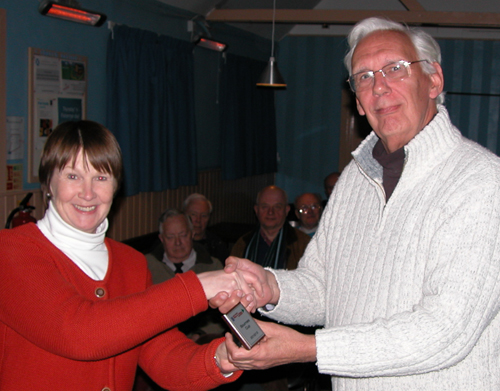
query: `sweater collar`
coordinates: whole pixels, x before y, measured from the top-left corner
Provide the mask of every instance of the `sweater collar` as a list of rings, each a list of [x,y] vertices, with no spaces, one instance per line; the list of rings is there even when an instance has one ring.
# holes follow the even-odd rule
[[[108,220],[106,219],[98,226],[95,233],[88,233],[77,229],[65,222],[51,202],[49,202],[48,208],[44,216],[40,221],[39,227],[41,225],[51,232],[52,235],[63,243],[67,240],[73,241],[74,240],[78,241],[83,248],[87,249],[91,249],[98,245],[103,243],[108,226]]]
[[[106,246],[104,243],[105,236],[108,226],[108,219],[104,220],[97,229],[97,232],[92,234],[81,231],[71,226],[64,221],[50,201],[50,204],[43,218],[37,222],[37,226],[47,239],[66,255],[83,271],[90,277],[95,280],[102,280],[106,273],[108,266],[108,255]]]
[[[405,159],[402,178],[411,175],[414,180],[418,177],[425,176],[437,165],[448,157],[461,141],[462,135],[452,124],[447,111],[443,105],[437,105],[438,112],[428,125],[427,125],[404,147]],[[375,145],[379,139],[373,130],[369,135],[352,154],[353,158],[365,173],[375,181],[382,183],[382,167],[373,157],[372,152]]]

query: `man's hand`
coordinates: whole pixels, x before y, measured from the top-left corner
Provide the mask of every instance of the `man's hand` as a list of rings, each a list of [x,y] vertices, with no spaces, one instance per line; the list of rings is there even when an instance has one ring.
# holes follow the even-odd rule
[[[211,308],[218,308],[220,312],[224,314],[228,312],[240,302],[245,307],[248,312],[254,313],[257,309],[255,297],[251,294],[245,295],[243,291],[237,290],[230,295],[226,292],[220,292],[215,296],[209,300],[209,304]]]
[[[312,362],[316,361],[316,349],[315,336],[302,334],[288,327],[271,322],[256,321],[267,336],[250,350],[237,346],[228,332],[226,335],[226,341],[227,353],[229,362],[239,369],[248,370],[261,369],[265,369],[276,366],[290,363],[307,362]]]
[[[240,370],[233,365],[233,364],[228,361],[227,349],[225,343],[222,343],[217,347],[214,359],[216,360],[216,364],[219,368],[222,374],[226,375],[227,376],[238,370]],[[226,337],[227,339],[227,334]]]
[[[257,299],[257,306],[261,307],[267,304],[277,304],[280,296],[280,291],[276,280],[274,274],[255,263],[247,259],[244,259],[231,256],[227,258],[224,270],[227,273],[231,273],[236,272],[240,273],[247,283],[255,289],[255,295]],[[252,284],[258,284],[255,286]]]
[[[222,270],[207,272],[198,274],[198,277],[208,300],[209,300],[215,297],[220,297],[220,293],[224,292],[228,297],[236,295],[232,294],[236,291],[241,300],[244,296],[248,301],[247,305],[254,310],[257,308],[257,291],[262,291],[262,284],[254,275],[250,274],[244,276],[240,271],[230,272],[229,273]]]
[[[226,261],[226,265],[224,271],[227,273],[237,273],[245,282],[253,295],[252,300],[245,289],[243,294],[237,291],[237,295],[227,291],[222,291],[210,299],[209,303],[211,308],[219,308],[221,313],[226,313],[241,301],[249,313],[250,312],[254,313],[257,308],[269,303],[273,304],[277,304],[280,293],[276,279],[272,273],[264,269],[259,265],[246,259],[234,257],[229,257]]]

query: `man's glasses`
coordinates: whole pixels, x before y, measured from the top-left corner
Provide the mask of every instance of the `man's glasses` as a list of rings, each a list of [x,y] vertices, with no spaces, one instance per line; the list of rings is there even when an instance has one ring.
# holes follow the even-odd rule
[[[375,74],[380,72],[387,81],[400,81],[411,75],[410,65],[421,62],[431,63],[427,60],[420,60],[408,62],[408,61],[401,60],[396,62],[391,63],[376,71],[364,71],[351,75],[348,80],[350,86],[353,92],[359,92],[371,88],[374,84]]]
[[[317,210],[315,209],[319,209],[322,207],[318,204],[313,204],[309,205],[302,205],[300,209],[298,210],[300,214],[306,214],[310,212]]]

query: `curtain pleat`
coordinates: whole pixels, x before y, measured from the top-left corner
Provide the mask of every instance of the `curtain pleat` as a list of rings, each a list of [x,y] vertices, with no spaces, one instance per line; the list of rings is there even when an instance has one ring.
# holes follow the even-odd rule
[[[129,196],[142,192],[161,191],[185,185],[196,185],[196,138],[194,100],[194,80],[192,44],[172,38],[158,35],[152,32],[116,25],[108,40],[107,59],[107,126],[115,135],[122,149],[124,164],[124,195]]]
[[[231,54],[226,54],[222,67],[220,85],[220,119],[222,143],[222,176],[224,180],[236,179],[249,176],[277,172],[277,141],[274,96],[274,89],[257,88],[256,83],[267,63]]]
[[[500,131],[500,42],[496,41],[464,40],[438,40],[442,50],[442,65],[444,73],[446,97],[445,103],[448,109],[452,121],[464,135],[486,147],[496,154],[500,154],[500,139],[498,135]]]

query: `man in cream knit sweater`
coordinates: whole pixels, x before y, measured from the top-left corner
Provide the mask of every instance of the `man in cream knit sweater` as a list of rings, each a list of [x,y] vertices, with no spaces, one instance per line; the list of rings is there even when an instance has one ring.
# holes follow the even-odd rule
[[[351,49],[345,59],[359,112],[367,117],[374,131],[358,147],[335,187],[317,231],[300,262],[297,271],[265,270],[245,260],[229,257],[226,270],[237,268],[257,276],[268,284],[259,305],[270,303],[263,312],[273,319],[288,323],[325,326],[311,337],[274,323],[260,323],[268,338],[251,350],[238,349],[231,340],[227,342],[230,360],[243,369],[258,369],[290,362],[316,361],[320,373],[331,374],[333,390],[368,391],[417,391],[500,390],[500,252],[500,158],[463,136],[452,124],[443,103],[443,78],[438,44],[427,34],[383,19],[371,18],[357,24],[348,38]],[[211,304],[226,310],[232,300],[220,294]]]

